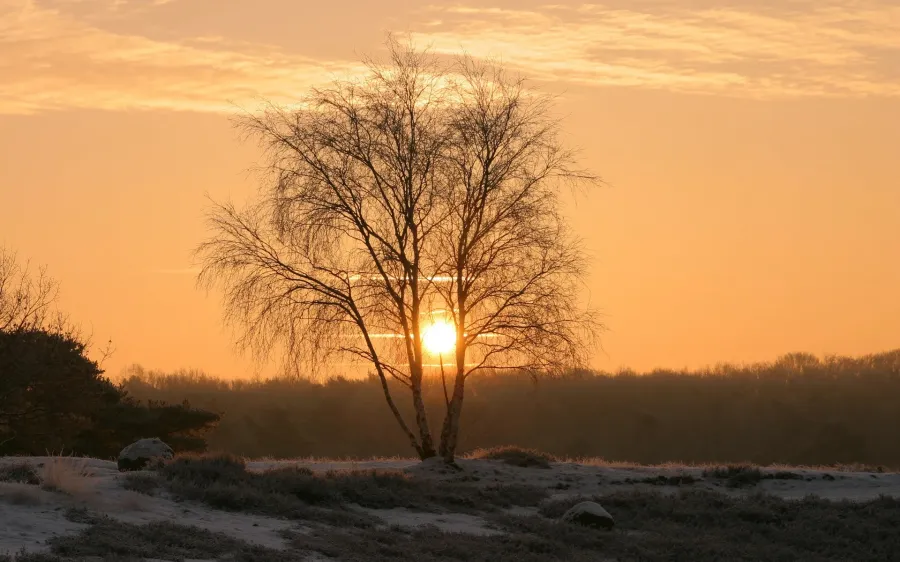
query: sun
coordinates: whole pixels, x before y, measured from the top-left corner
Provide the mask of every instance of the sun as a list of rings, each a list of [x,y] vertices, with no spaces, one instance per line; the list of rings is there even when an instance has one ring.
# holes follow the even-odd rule
[[[436,321],[424,329],[422,336],[423,344],[426,350],[434,354],[444,354],[454,349],[456,342],[456,334],[455,329],[450,323],[443,321]]]

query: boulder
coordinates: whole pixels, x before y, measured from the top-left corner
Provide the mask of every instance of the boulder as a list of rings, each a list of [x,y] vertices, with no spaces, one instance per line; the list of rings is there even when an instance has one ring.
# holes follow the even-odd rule
[[[173,449],[161,440],[157,438],[141,439],[127,446],[120,452],[117,463],[119,471],[129,471],[142,470],[148,467],[153,461],[173,459],[174,455]]]
[[[613,527],[615,523],[611,515],[599,504],[591,501],[584,501],[572,507],[562,516],[561,520],[565,522],[576,523],[581,525],[599,529],[609,529]]]

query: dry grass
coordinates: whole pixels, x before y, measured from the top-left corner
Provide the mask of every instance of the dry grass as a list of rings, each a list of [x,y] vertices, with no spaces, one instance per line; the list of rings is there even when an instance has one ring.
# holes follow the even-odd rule
[[[38,472],[41,489],[58,492],[71,496],[81,498],[88,496],[94,491],[94,484],[91,479],[92,473],[87,465],[87,459],[59,455],[53,456],[45,462]]]

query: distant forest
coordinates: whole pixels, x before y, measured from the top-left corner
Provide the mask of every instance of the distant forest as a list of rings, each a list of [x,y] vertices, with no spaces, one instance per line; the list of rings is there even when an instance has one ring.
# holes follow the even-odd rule
[[[561,377],[533,379],[525,375],[499,374],[475,376],[469,381],[462,419],[461,452],[485,446],[514,445],[538,449],[563,457],[601,457],[607,460],[644,463],[683,462],[738,462],[825,465],[857,463],[900,470],[900,349],[861,357],[818,357],[802,353],[788,354],[773,362],[741,366],[723,365],[693,372],[656,370],[645,374],[577,372]],[[301,379],[272,379],[260,381],[223,381],[197,371],[159,372],[133,366],[123,371],[123,386],[133,397],[177,403],[188,400],[192,406],[223,414],[220,423],[206,435],[209,449],[253,457],[298,457],[367,458],[375,456],[415,456],[386,407],[377,378],[354,380],[338,378],[320,384]],[[431,412],[438,413],[443,399],[438,379],[428,385],[427,398]]]

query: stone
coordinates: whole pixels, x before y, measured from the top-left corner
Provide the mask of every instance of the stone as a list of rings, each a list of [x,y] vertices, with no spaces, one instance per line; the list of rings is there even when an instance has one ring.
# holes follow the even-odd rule
[[[146,469],[153,461],[168,460],[174,458],[174,452],[172,448],[160,439],[156,438],[141,439],[125,447],[119,454],[117,463],[119,471],[133,471]]]
[[[613,517],[599,504],[591,501],[584,501],[572,507],[562,516],[561,521],[574,523],[598,529],[611,529],[615,524]]]

